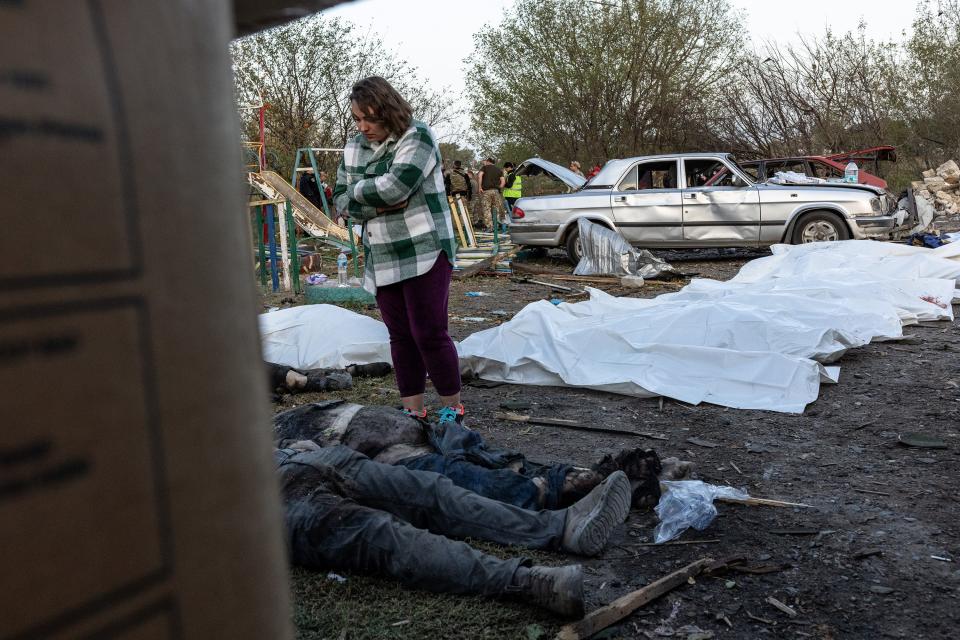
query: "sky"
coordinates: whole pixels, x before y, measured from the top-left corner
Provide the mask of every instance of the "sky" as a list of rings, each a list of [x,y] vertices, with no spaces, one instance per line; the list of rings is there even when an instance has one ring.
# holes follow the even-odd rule
[[[472,35],[486,24],[498,24],[503,13],[515,4],[516,0],[485,0],[481,2],[455,2],[447,0],[355,0],[326,11],[323,15],[341,17],[379,33],[387,45],[419,70],[419,75],[436,90],[446,90],[455,96],[464,94],[463,62],[473,51]],[[880,0],[871,3],[836,0],[805,0],[801,3],[790,3],[767,0],[730,0],[740,10],[752,39],[758,44],[770,41],[784,44],[796,42],[801,36],[821,35],[829,25],[836,33],[854,30],[862,19],[866,22],[868,36],[878,39],[899,39],[902,31],[909,30],[919,0]],[[462,118],[457,124],[438,130],[439,137],[457,141],[458,133],[466,129],[466,118]],[[935,8],[938,0],[930,0]]]

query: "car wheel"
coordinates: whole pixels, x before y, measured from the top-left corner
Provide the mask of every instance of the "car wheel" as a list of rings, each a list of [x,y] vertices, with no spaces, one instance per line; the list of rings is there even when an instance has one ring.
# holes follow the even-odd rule
[[[802,215],[798,220],[794,228],[792,239],[792,244],[800,244],[816,242],[848,240],[850,236],[848,228],[837,215],[826,212],[810,212]]]
[[[582,245],[580,239],[578,226],[574,226],[568,235],[565,246],[566,254],[569,261],[575,266],[578,264],[582,256]]]

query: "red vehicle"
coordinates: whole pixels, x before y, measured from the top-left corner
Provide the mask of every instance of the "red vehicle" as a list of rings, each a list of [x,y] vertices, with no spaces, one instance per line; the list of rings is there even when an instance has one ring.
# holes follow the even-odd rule
[[[843,177],[846,164],[852,160],[860,167],[859,182],[884,189],[888,188],[887,181],[865,170],[865,166],[870,166],[875,172],[879,172],[879,162],[883,161],[896,162],[895,148],[891,146],[879,146],[861,150],[824,156],[819,155],[784,158],[778,158],[739,162],[740,166],[756,181],[761,182],[773,177],[778,172],[795,172],[814,177],[830,179]],[[722,176],[715,176],[710,179],[711,183],[719,180]]]

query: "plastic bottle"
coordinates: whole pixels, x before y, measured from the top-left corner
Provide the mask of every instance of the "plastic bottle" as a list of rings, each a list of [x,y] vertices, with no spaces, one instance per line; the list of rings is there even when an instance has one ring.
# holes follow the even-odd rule
[[[342,250],[337,259],[337,268],[338,274],[337,279],[338,287],[348,287],[348,278],[347,271],[348,259],[345,252]]]
[[[850,161],[845,167],[844,176],[844,181],[851,183],[859,183],[859,170],[858,166],[854,161]]]

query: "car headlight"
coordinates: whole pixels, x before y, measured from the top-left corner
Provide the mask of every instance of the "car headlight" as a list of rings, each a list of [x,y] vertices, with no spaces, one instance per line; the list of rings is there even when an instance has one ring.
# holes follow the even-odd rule
[[[882,203],[880,197],[873,197],[870,202],[873,213],[880,215],[883,211]]]

